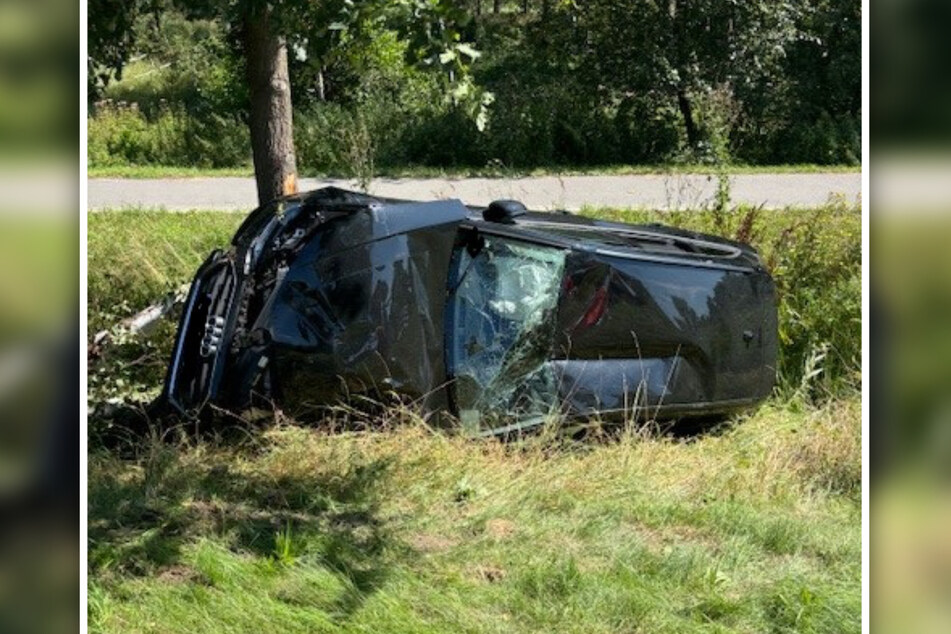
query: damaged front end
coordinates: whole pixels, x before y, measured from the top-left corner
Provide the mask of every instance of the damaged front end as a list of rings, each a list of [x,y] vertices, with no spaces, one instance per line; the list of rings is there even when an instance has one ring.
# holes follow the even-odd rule
[[[180,413],[194,417],[210,406],[238,413],[258,403],[276,403],[292,415],[304,418],[353,398],[377,400],[393,393],[430,411],[450,413],[475,432],[496,433],[536,423],[551,415],[615,417],[640,413],[669,418],[731,413],[768,397],[773,385],[777,350],[775,289],[753,250],[745,245],[662,227],[604,223],[568,215],[531,213],[512,201],[478,210],[456,201],[414,202],[389,200],[328,188],[274,202],[253,212],[238,231],[229,250],[213,253],[197,273],[184,309],[163,396]]]
[[[441,319],[449,257],[456,228],[469,212],[459,201],[421,203],[379,200],[330,187],[308,195],[288,198],[256,210],[239,229],[229,250],[213,254],[197,274],[183,313],[164,392],[168,402],[181,413],[193,416],[209,405],[237,413],[258,401],[279,404],[299,416],[339,402],[341,395],[396,393],[425,400],[432,409],[446,406],[432,386],[444,381]]]

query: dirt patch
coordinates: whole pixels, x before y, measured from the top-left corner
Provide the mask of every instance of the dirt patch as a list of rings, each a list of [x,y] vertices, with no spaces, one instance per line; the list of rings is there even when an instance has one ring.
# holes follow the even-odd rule
[[[517,530],[517,525],[513,522],[509,520],[501,518],[494,518],[487,521],[485,525],[485,532],[491,537],[498,540],[505,539],[514,534]]]
[[[202,576],[198,571],[183,565],[173,565],[161,570],[156,578],[161,582],[173,585],[194,582],[202,581]]]
[[[474,574],[479,580],[490,583],[496,583],[502,581],[507,575],[506,571],[500,567],[492,565],[479,565],[473,570]]]
[[[417,551],[429,553],[436,553],[445,552],[449,550],[457,544],[456,540],[440,535],[436,535],[429,533],[419,533],[411,536],[408,541],[409,545]]]

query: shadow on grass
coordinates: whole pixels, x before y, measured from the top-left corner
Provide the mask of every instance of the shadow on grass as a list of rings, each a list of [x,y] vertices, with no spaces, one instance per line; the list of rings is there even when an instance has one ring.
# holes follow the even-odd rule
[[[186,546],[208,537],[240,556],[251,556],[279,567],[304,559],[320,565],[339,578],[345,591],[337,598],[332,613],[346,619],[386,580],[388,564],[384,551],[393,538],[378,516],[378,485],[390,467],[385,459],[303,471],[299,468],[238,471],[228,463],[243,452],[261,452],[261,444],[245,447],[227,447],[224,456],[205,462],[185,457],[186,452],[173,443],[142,440],[140,448],[144,455],[137,460],[119,459],[103,450],[93,454],[88,483],[89,576],[100,579],[139,577],[155,578],[184,566]]]

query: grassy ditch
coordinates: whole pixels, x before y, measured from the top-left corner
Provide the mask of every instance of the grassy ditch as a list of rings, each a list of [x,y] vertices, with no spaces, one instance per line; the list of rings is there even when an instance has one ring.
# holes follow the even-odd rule
[[[740,239],[756,245],[777,282],[780,293],[780,392],[785,399],[799,394],[812,401],[856,392],[860,385],[861,319],[861,217],[859,209],[839,203],[813,209],[765,210],[745,208],[724,211],[654,212],[641,210],[583,209],[585,215],[631,222],[662,222]],[[93,213],[89,219],[89,321],[91,334],[107,328],[189,281],[197,267],[212,249],[227,245],[244,214],[208,212],[165,213],[160,211],[118,210]],[[93,408],[109,399],[146,398],[156,395],[170,348],[173,323],[166,323],[152,336],[130,341],[121,341],[91,366],[90,384]]]
[[[200,439],[175,433],[135,441],[122,458],[92,442],[89,472],[89,617],[92,632],[522,632],[861,631],[861,406],[858,394],[860,267],[860,213],[836,204],[813,210],[763,211],[752,209],[663,214],[626,210],[584,210],[587,215],[638,222],[655,220],[746,239],[759,247],[781,290],[784,375],[775,400],[717,433],[677,439],[647,427],[591,431],[583,442],[548,431],[516,441],[474,440],[431,428],[412,411],[389,410],[365,432],[303,427],[278,417],[265,428]],[[89,331],[104,329],[186,282],[210,250],[227,244],[243,214],[119,210],[89,215]],[[105,403],[148,399],[158,393],[174,325],[167,324],[146,338],[118,341],[90,357],[91,430],[110,424],[101,413]]]

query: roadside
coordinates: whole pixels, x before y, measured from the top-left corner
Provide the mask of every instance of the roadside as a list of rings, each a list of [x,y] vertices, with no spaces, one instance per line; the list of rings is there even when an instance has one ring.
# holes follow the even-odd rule
[[[770,165],[732,165],[720,168],[701,164],[680,164],[676,165],[612,165],[589,168],[558,166],[543,168],[522,169],[493,166],[448,169],[439,167],[411,166],[396,168],[383,168],[375,171],[375,178],[445,178],[450,179],[473,178],[511,178],[549,176],[610,175],[730,174],[798,174],[833,173],[838,174],[861,173],[861,165],[828,165],[806,164]],[[118,178],[141,179],[233,177],[253,177],[253,169],[251,165],[223,168],[205,168],[157,165],[124,165],[110,166],[89,166],[88,171],[89,178]],[[345,179],[348,175],[325,171],[301,169],[299,176],[309,178]]]
[[[89,622],[94,631],[198,634],[223,632],[553,632],[620,632],[638,627],[650,632],[748,631],[858,632],[861,614],[861,431],[860,401],[852,398],[817,409],[771,404],[729,430],[683,443],[636,429],[583,443],[539,437],[506,444],[435,431],[416,417],[388,417],[376,433],[340,434],[284,422],[237,443],[201,441],[141,443],[137,459],[125,460],[95,448],[89,460]]]
[[[496,199],[518,199],[531,209],[576,209],[587,207],[620,207],[664,210],[708,207],[717,199],[721,179],[711,174],[668,173],[664,174],[631,174],[571,175],[494,178],[376,178],[370,183],[369,192],[382,196],[410,199],[457,198],[469,204],[484,205]],[[255,182],[250,176],[132,179],[116,178],[89,178],[89,210],[126,207],[158,208],[176,211],[190,209],[249,210],[257,206]],[[842,199],[849,204],[859,204],[861,193],[861,172],[825,172],[821,173],[769,173],[728,175],[730,204],[775,208],[820,206],[832,199]],[[302,178],[300,184],[301,192],[331,185],[348,189],[360,189],[360,183],[353,179]]]

